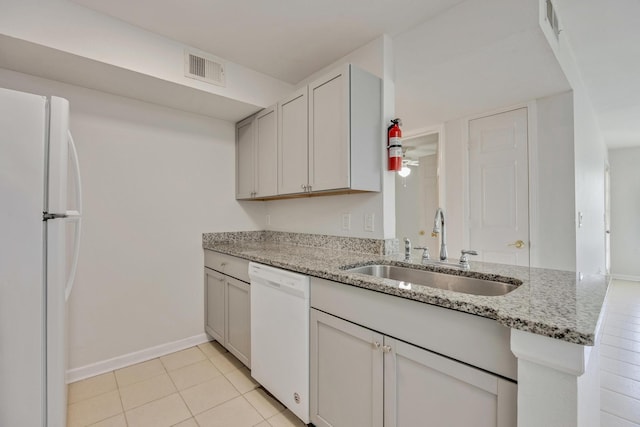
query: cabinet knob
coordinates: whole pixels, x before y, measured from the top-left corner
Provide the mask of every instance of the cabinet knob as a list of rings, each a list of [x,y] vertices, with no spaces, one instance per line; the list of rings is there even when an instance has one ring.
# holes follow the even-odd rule
[[[384,353],[388,353],[392,351],[392,347],[388,345],[384,345],[382,348]]]
[[[374,349],[380,349],[381,345],[381,343],[376,341],[372,343]]]

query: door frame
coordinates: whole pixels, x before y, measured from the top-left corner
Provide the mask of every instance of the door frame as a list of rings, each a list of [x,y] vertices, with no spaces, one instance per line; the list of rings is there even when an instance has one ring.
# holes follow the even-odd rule
[[[445,161],[445,151],[446,147],[445,138],[445,123],[439,125],[425,128],[403,135],[403,139],[411,139],[427,135],[438,134],[437,151],[437,170],[438,204],[439,206],[444,208],[446,204],[446,184]]]
[[[611,202],[610,197],[611,193],[610,184],[610,165],[608,159],[605,163],[604,174],[604,193],[605,198],[604,203],[605,203],[604,222],[605,233],[604,237],[605,263],[605,275],[611,275],[611,245],[610,241],[611,223]]]
[[[538,265],[538,261],[536,236],[538,236],[539,224],[537,212],[532,206],[537,206],[538,196],[537,186],[532,186],[531,182],[537,182],[539,173],[537,160],[538,148],[537,119],[537,104],[535,99],[527,102],[514,104],[509,106],[491,110],[478,114],[470,115],[463,118],[462,123],[463,169],[462,167],[463,178],[462,176],[464,205],[463,221],[464,225],[462,239],[463,247],[469,249],[470,239],[470,228],[469,165],[469,125],[470,121],[500,114],[523,108],[527,108],[527,133],[528,177],[528,209],[529,231],[528,239],[529,247],[529,266]]]

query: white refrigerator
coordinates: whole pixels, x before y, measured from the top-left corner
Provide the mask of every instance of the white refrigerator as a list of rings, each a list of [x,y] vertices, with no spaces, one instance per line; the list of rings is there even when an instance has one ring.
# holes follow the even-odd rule
[[[67,303],[72,288],[78,257],[82,206],[79,169],[75,147],[68,129],[69,115],[69,102],[63,98],[39,96],[0,88],[0,427],[66,427]]]

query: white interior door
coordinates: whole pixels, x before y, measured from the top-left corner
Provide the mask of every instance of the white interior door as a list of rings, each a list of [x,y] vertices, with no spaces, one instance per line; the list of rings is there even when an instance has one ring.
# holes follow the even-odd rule
[[[469,246],[479,252],[478,260],[482,261],[525,266],[529,266],[529,236],[528,153],[527,108],[510,111],[469,121]]]

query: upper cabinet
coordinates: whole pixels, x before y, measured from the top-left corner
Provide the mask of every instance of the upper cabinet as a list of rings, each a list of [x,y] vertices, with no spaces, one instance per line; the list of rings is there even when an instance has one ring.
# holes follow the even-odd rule
[[[236,125],[236,199],[242,199],[263,198],[277,195],[277,154],[278,132],[277,109],[275,105],[261,111],[255,115],[243,120]]]
[[[249,191],[241,185],[248,179],[244,177],[248,170],[255,170],[255,164],[263,160],[259,152],[263,143],[258,136],[254,137],[254,166],[249,166],[248,154],[244,153],[241,146],[247,132],[243,126],[248,119],[237,124],[238,166],[237,199],[264,198],[273,196],[288,197],[307,194],[312,195],[363,191],[380,191],[382,163],[381,156],[384,146],[382,119],[382,84],[379,78],[351,65],[345,65],[303,87],[278,103],[274,116],[277,116],[277,161],[267,160],[263,167],[272,169],[271,173],[263,172],[267,176],[255,175],[254,189]],[[267,179],[269,191],[260,190],[263,179]],[[271,181],[277,175],[277,187],[274,193]],[[265,113],[268,109],[259,113],[253,119]],[[271,147],[271,135],[266,143]],[[258,129],[252,131],[257,135]]]
[[[307,85],[278,103],[279,125],[278,154],[278,194],[283,195],[301,193],[307,191],[308,181],[308,160],[309,156],[308,143],[308,102]]]
[[[381,167],[381,155],[383,143],[381,117],[382,113],[381,80],[375,76],[351,65],[347,65],[311,83],[308,88],[309,94],[309,185],[312,191],[324,191],[340,189],[347,189],[365,191],[380,191]]]
[[[252,116],[236,124],[236,199],[247,199],[254,197],[255,173],[254,151],[255,145],[255,116]]]
[[[277,109],[275,105],[258,113],[255,120],[256,131],[255,136],[256,172],[255,191],[254,197],[265,197],[272,196],[277,194],[277,153],[278,135],[277,128],[278,124],[277,117]]]

